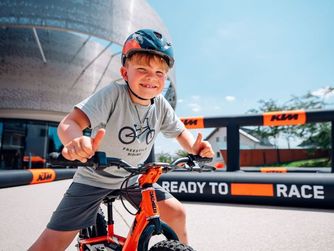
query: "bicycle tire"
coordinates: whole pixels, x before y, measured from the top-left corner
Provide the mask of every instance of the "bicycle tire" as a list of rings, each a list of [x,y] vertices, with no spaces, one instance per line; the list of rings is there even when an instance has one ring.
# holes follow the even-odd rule
[[[149,223],[145,228],[143,231],[138,243],[138,247],[137,250],[140,251],[147,251],[148,249],[149,242],[152,236],[157,235],[155,232],[155,226],[153,223]],[[178,238],[176,234],[173,229],[168,226],[165,222],[161,221],[161,226],[162,232],[161,234],[166,237],[167,240],[173,240],[178,241]]]
[[[151,247],[149,251],[195,251],[193,248],[187,245],[183,244],[176,240],[165,240],[155,244],[155,245]]]

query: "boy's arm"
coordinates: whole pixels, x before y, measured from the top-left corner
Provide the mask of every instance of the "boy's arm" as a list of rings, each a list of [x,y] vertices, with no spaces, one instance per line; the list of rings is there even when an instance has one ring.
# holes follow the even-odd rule
[[[76,107],[72,112],[67,115],[60,123],[58,127],[58,135],[60,139],[64,146],[62,154],[65,158],[70,160],[74,160],[78,159],[82,162],[86,162],[88,158],[92,156],[98,148],[100,142],[104,136],[105,132],[105,129],[100,129],[97,133],[95,138],[91,138],[83,135],[83,130],[89,126],[90,122],[86,114]]]
[[[74,107],[73,111],[63,118],[58,127],[58,135],[63,145],[65,145],[75,138],[83,136],[83,132],[82,131],[90,125],[90,122],[88,118],[85,113],[84,113],[79,109]]]
[[[213,151],[210,143],[202,140],[203,137],[201,133],[199,133],[196,139],[196,141],[193,136],[190,132],[189,130],[185,129],[176,139],[183,148],[183,149],[189,153],[194,154],[200,155],[202,157],[212,158],[214,156],[214,152]]]

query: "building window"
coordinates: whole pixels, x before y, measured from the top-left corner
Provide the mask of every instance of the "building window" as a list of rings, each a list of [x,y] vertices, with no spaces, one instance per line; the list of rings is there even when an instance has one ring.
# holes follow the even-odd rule
[[[62,144],[57,134],[57,123],[44,121],[22,120],[4,119],[0,121],[0,169],[16,169],[39,168],[46,167],[46,160],[50,152],[61,152],[62,148]]]
[[[5,168],[4,155],[3,155],[1,150],[2,148],[2,141],[3,127],[3,123],[0,119],[0,170]]]
[[[48,130],[48,153],[55,152],[61,152],[62,150],[62,144],[58,136],[57,131],[57,125],[49,125]]]
[[[2,142],[2,138],[3,124],[1,120],[0,121],[0,150],[1,148]]]
[[[216,157],[219,158],[220,158],[221,154],[220,156],[220,152],[216,152]]]
[[[47,124],[44,122],[27,121],[26,123],[25,152],[23,159],[23,168],[41,168],[45,166],[47,155]]]
[[[219,142],[220,140],[220,138],[218,137],[216,137],[216,142]]]
[[[0,152],[0,157],[1,163],[0,165],[2,169],[18,169],[22,168],[22,161],[24,152],[25,140],[26,128],[25,123],[18,121],[13,120],[9,121],[3,120],[3,126],[1,138],[2,138],[2,142]]]

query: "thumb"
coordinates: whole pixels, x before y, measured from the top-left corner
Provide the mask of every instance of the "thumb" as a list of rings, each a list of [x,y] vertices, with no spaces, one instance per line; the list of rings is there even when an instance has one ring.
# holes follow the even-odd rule
[[[194,150],[197,155],[200,149],[201,143],[203,138],[202,133],[198,133],[197,137],[193,146],[193,150]]]
[[[97,149],[98,149],[101,142],[104,137],[106,132],[105,129],[102,128],[98,130],[95,136],[92,140],[92,145],[94,153]]]

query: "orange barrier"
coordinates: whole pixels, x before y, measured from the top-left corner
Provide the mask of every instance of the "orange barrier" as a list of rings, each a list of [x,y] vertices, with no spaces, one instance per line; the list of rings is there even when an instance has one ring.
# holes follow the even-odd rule
[[[29,170],[32,174],[32,181],[29,183],[32,184],[42,183],[54,181],[56,178],[56,174],[55,170],[51,169],[50,169],[44,168],[46,169],[29,169],[28,172]]]
[[[49,182],[66,179],[71,179],[75,173],[76,169],[58,169],[40,168],[42,169],[37,169],[15,170],[5,170],[0,172],[0,188],[10,187],[24,185],[36,184]]]
[[[305,124],[306,122],[306,115],[305,111],[301,110],[293,110],[289,111],[269,112],[263,114],[263,125],[268,126],[279,126],[294,125]]]

